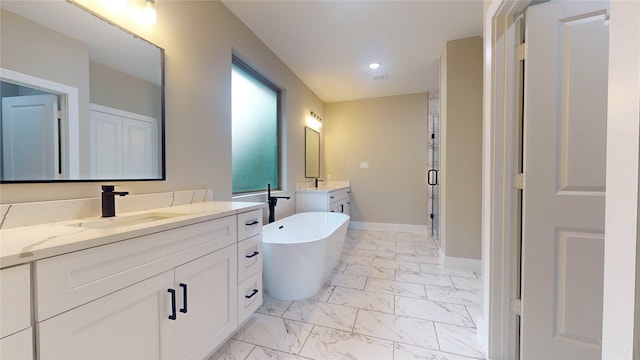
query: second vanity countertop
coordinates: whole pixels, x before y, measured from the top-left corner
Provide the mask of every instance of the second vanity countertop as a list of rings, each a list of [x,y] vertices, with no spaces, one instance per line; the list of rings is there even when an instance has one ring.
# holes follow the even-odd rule
[[[329,181],[325,184],[320,185],[316,188],[312,182],[296,183],[296,192],[329,192],[337,190],[345,189],[350,187],[350,181]]]
[[[20,227],[0,230],[0,268],[12,266],[54,256],[150,234],[258,209],[265,207],[265,203],[249,202],[232,202],[212,201],[195,204],[185,205],[119,214],[113,218],[99,218],[79,219],[61,222]],[[146,214],[160,216],[149,222],[138,222],[132,221],[130,225],[124,224],[114,227],[100,225],[109,223],[110,219],[117,221],[129,217],[133,220]],[[83,223],[99,224],[95,226],[83,226]]]

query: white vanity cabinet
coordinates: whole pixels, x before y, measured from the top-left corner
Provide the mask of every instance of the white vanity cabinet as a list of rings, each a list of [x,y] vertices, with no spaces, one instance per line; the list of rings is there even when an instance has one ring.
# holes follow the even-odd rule
[[[296,212],[336,212],[350,215],[350,208],[351,200],[350,196],[351,192],[350,187],[347,187],[330,190],[304,190],[296,192]]]
[[[36,297],[36,323],[40,359],[144,359],[204,359],[238,329],[240,307],[255,311],[261,303],[261,267],[244,281],[249,281],[259,275],[260,281],[251,284],[260,296],[253,295],[251,306],[245,306],[245,298],[238,299],[241,283],[238,276],[239,256],[238,244],[256,237],[261,238],[261,209],[161,232],[41,260],[35,261]],[[239,232],[247,233],[241,218],[254,218],[253,213],[260,213],[254,235],[245,240],[239,237]]]
[[[31,291],[30,268],[29,264],[26,264],[0,270],[0,359],[33,359],[33,345],[31,321]]]
[[[238,285],[238,323],[241,324],[254,312],[262,305],[262,266],[263,262],[262,241],[262,223],[263,213],[260,209],[238,215],[238,275],[237,279]]]

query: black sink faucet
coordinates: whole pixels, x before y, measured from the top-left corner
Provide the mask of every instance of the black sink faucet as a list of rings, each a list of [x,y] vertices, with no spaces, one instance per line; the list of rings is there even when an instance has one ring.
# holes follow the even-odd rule
[[[271,194],[271,186],[269,182],[268,187],[268,194],[267,198],[269,209],[269,223],[271,223],[275,221],[275,208],[278,199],[290,199],[290,197],[272,197]]]
[[[124,196],[130,194],[127,192],[118,192],[114,191],[115,187],[114,185],[102,185],[102,217],[115,217],[115,195]]]
[[[317,178],[315,178],[315,188],[318,188],[318,183],[320,182],[324,182],[324,180]]]

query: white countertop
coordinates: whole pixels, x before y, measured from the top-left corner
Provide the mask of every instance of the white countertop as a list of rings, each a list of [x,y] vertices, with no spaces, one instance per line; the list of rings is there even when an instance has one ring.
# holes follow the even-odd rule
[[[296,190],[296,192],[329,192],[337,190],[344,189],[348,188],[350,186],[341,186],[338,185],[334,186],[320,186],[316,188],[315,187],[307,188],[301,188]]]
[[[212,201],[208,202],[118,214],[115,218],[104,219],[100,217],[21,227],[0,230],[0,268],[12,266],[40,259],[111,243],[162,231],[258,209],[265,207],[265,203],[247,202],[228,202]],[[96,228],[77,226],[80,222],[103,221],[144,214],[146,213],[181,214],[178,216],[165,218],[144,223],[125,225],[113,228]]]

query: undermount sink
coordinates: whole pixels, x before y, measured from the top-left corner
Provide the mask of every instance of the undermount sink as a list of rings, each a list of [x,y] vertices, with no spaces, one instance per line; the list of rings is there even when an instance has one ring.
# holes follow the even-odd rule
[[[73,224],[68,225],[70,226],[97,229],[111,229],[142,224],[183,216],[189,214],[177,213],[150,212],[142,214],[126,216],[119,216],[107,218],[103,218],[95,220],[83,221]]]

